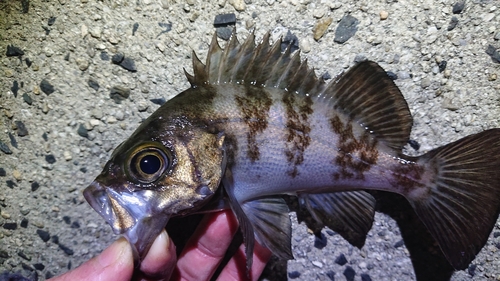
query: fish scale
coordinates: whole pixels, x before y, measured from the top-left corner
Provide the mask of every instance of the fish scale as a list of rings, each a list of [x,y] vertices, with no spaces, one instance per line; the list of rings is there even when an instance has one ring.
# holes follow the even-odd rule
[[[167,102],[142,123],[136,131],[114,151],[103,172],[83,193],[87,201],[111,226],[116,233],[123,233],[133,247],[137,263],[144,258],[157,235],[164,229],[170,218],[230,208],[237,217],[244,240],[248,270],[252,265],[253,249],[256,241],[281,258],[291,259],[291,223],[288,215],[289,209],[281,195],[297,195],[300,203],[320,225],[328,226],[357,247],[362,247],[373,222],[376,201],[370,192],[384,191],[403,195],[437,243],[448,261],[456,269],[465,269],[485,244],[498,216],[500,208],[500,156],[500,129],[490,129],[464,138],[416,157],[404,156],[402,149],[408,142],[413,120],[406,102],[395,84],[378,64],[368,61],[358,63],[345,73],[328,83],[316,77],[313,69],[300,59],[300,52],[281,51],[281,40],[269,45],[269,34],[265,35],[262,43],[255,45],[253,33],[240,45],[234,33],[225,49],[220,47],[214,34],[205,65],[193,54],[193,76],[185,72],[191,87]],[[153,157],[157,161],[142,161]]]

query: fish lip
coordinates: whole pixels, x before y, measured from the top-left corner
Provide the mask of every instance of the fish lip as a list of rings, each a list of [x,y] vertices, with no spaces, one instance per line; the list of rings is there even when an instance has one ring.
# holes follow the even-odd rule
[[[143,259],[144,259],[155,239],[166,226],[170,217],[168,214],[155,214],[146,201],[139,200],[131,193],[125,193],[121,194],[116,192],[112,189],[102,185],[98,182],[94,180],[83,192],[84,197],[91,206],[111,227],[115,234],[122,234],[128,240],[131,245],[133,250],[134,262],[137,267]],[[133,219],[133,224],[127,228],[118,227],[115,223],[117,218],[112,206],[111,200],[115,200]]]
[[[84,197],[94,210],[111,226],[114,233],[118,235],[124,232],[125,230],[120,229],[113,227],[113,223],[115,218],[110,201],[110,198],[105,188],[97,182],[94,182],[86,188],[83,192]]]

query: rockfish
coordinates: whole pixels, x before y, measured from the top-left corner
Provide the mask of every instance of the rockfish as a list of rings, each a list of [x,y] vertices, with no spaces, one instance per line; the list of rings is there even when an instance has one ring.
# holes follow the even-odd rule
[[[407,103],[395,84],[377,63],[369,61],[360,62],[342,75],[327,83],[322,79],[289,47],[282,51],[280,40],[270,46],[268,33],[256,47],[253,33],[240,45],[234,33],[224,50],[220,47],[214,34],[205,65],[192,53],[194,75],[186,74],[191,87],[169,100],[140,125],[130,137],[116,148],[102,172],[84,192],[85,199],[109,223],[116,234],[123,234],[131,244],[139,260],[145,257],[152,243],[171,217],[180,216],[230,207],[238,219],[246,247],[247,266],[250,266],[255,239],[279,258],[292,259],[289,209],[281,194],[297,196],[301,205],[318,221],[336,231],[354,245],[361,247],[374,219],[375,198],[368,192],[375,190],[397,193],[405,197],[438,244],[450,264],[457,269],[465,269],[485,244],[498,216],[500,203],[500,129],[491,129],[466,137],[417,157],[404,156],[402,149],[408,142],[413,121]]]

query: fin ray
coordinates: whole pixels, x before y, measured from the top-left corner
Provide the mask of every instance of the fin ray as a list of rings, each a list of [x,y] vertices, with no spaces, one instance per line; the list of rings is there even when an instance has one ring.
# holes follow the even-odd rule
[[[280,258],[288,260],[293,259],[293,255],[291,249],[291,222],[289,216],[289,209],[284,199],[269,197],[246,202],[242,206],[242,208],[246,214],[249,220],[252,224],[257,238],[257,241],[269,249],[275,255]]]
[[[328,227],[339,234],[351,244],[359,248],[364,245],[367,233],[371,229],[375,212],[375,199],[368,193],[364,191],[352,191],[348,192],[327,193],[319,194],[298,194],[300,204],[308,210],[316,221]]]

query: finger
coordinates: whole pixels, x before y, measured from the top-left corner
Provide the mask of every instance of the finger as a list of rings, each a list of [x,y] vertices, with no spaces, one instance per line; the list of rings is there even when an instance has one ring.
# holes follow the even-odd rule
[[[168,280],[170,277],[176,265],[176,255],[175,246],[164,229],[155,240],[144,260],[141,262],[140,271],[135,273],[134,280]]]
[[[122,237],[116,241],[98,256],[91,259],[80,266],[60,276],[50,279],[52,281],[67,281],[90,280],[108,280],[127,281],[131,279],[133,272],[133,261],[132,250],[126,239]]]
[[[231,259],[222,271],[217,280],[222,280],[226,281],[233,280],[247,280],[246,256],[245,255],[245,245],[241,245],[239,249]],[[253,259],[252,267],[250,273],[250,280],[258,280],[271,256],[271,252],[266,248],[262,246],[256,241],[254,246]]]
[[[212,214],[206,215],[200,224],[195,233],[190,239],[178,259],[176,271],[174,271],[174,280],[209,280],[224,256],[227,249],[231,242],[233,237],[237,230],[238,224],[231,210],[228,210]]]

